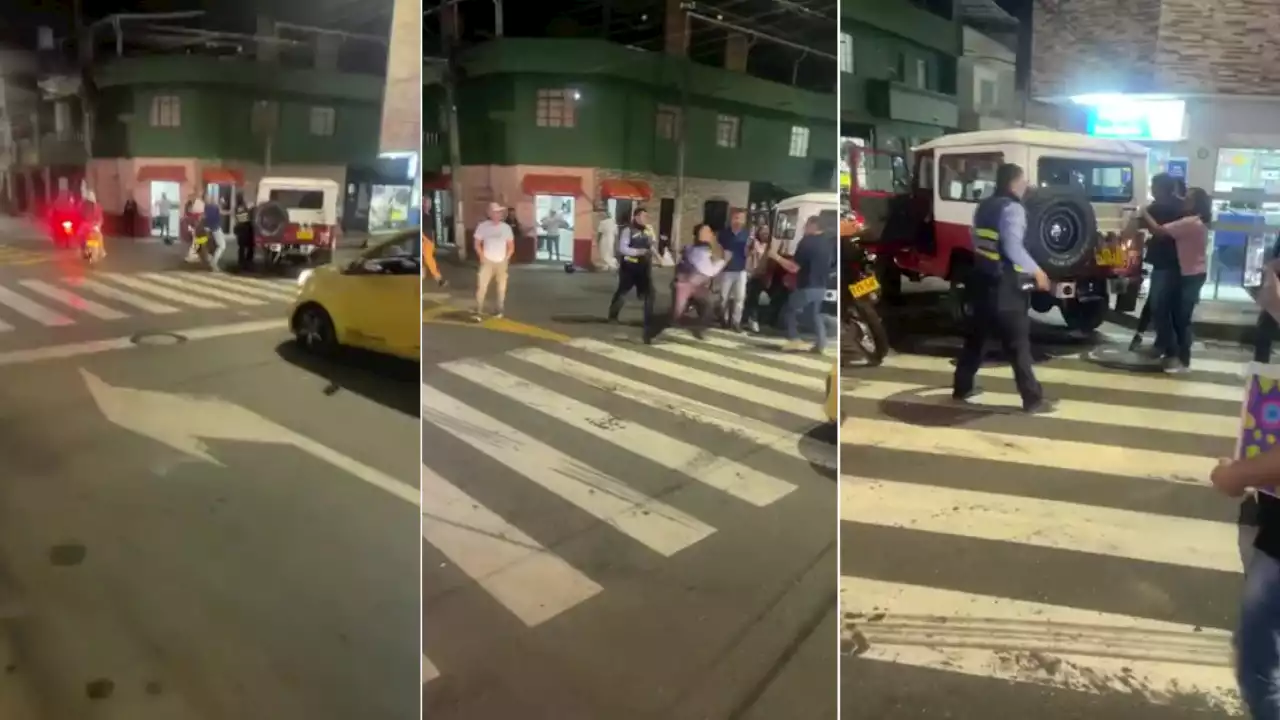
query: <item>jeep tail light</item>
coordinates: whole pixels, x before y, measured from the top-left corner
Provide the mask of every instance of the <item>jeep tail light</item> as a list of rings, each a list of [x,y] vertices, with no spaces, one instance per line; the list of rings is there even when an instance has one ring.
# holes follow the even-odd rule
[[[322,247],[327,247],[330,242],[330,232],[328,228],[317,228],[315,244]]]

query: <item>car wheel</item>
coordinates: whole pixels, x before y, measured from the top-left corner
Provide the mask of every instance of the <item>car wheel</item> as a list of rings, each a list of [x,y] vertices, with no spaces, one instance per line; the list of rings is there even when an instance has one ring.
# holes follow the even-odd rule
[[[300,346],[309,352],[319,355],[331,355],[338,347],[335,327],[329,314],[320,306],[312,304],[302,307],[298,312],[294,322],[295,339]]]

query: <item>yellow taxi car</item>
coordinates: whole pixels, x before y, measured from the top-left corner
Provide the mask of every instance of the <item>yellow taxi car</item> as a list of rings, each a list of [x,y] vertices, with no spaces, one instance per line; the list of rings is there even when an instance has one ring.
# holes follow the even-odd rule
[[[305,271],[299,278],[300,292],[290,312],[290,327],[300,347],[318,354],[329,354],[341,346],[351,346],[413,360],[420,359],[421,313],[421,238],[417,229],[413,229],[393,236],[373,246],[345,266],[333,264]]]
[[[826,416],[829,422],[839,424],[840,419],[838,401],[839,395],[838,360],[833,366],[826,381],[826,391],[825,410]]]

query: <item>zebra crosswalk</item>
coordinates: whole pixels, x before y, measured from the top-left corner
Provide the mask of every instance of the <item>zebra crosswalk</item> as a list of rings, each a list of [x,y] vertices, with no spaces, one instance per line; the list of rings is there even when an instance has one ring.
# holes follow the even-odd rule
[[[0,282],[0,333],[13,333],[29,328],[59,328],[123,321],[139,317],[173,315],[191,311],[260,308],[291,303],[297,294],[296,281],[285,278],[269,278],[177,271],[128,273],[118,272],[95,272],[82,275],[31,277]]]
[[[845,665],[893,673],[932,688],[945,683],[1001,681],[1018,687],[1075,691],[1077,697],[1138,699],[1157,716],[1175,706],[1201,708],[1214,717],[1238,716],[1241,710],[1231,665],[1230,634],[1235,621],[1245,544],[1237,524],[1238,504],[1218,495],[1207,483],[1217,458],[1232,454],[1243,392],[1242,362],[1219,358],[1197,359],[1191,375],[1172,377],[1102,368],[1083,357],[1058,359],[1037,368],[1037,377],[1060,406],[1048,416],[1024,416],[1007,365],[983,368],[978,382],[985,391],[966,406],[950,400],[951,361],[946,358],[901,354],[878,368],[846,369],[842,394],[840,493],[842,644]]]
[[[668,562],[735,522],[745,522],[800,493],[824,493],[834,499],[831,480],[815,473],[815,466],[835,477],[835,440],[810,435],[826,421],[822,401],[833,358],[784,354],[768,341],[715,332],[702,342],[679,336],[652,345],[581,338],[555,346],[525,347],[483,359],[470,358],[425,367],[421,390],[423,427],[422,530],[425,546],[526,628],[535,628],[608,592],[608,582],[565,548],[586,523],[658,562]],[[433,603],[449,592],[439,580],[426,580],[423,671],[424,687],[440,677],[449,663],[431,653],[447,643],[432,633]],[[545,522],[542,512],[564,515],[560,520]],[[831,515],[811,519],[813,523],[834,522]],[[469,476],[484,476],[473,491]],[[458,456],[469,470],[458,471]]]

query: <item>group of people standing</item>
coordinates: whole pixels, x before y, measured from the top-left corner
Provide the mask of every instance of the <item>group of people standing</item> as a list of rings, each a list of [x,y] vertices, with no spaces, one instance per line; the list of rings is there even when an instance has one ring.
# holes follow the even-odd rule
[[[1131,351],[1144,353],[1161,360],[1166,373],[1184,373],[1190,370],[1192,343],[1192,318],[1207,276],[1207,252],[1212,214],[1211,196],[1203,189],[1196,187],[1187,189],[1181,181],[1163,172],[1153,178],[1151,188],[1153,201],[1126,231],[1126,235],[1135,235],[1141,228],[1148,231],[1146,262],[1152,266],[1147,300],[1140,315],[1138,327],[1130,346]],[[1143,349],[1143,336],[1152,323],[1156,333],[1154,345]]]
[[[696,306],[698,320],[691,330],[699,339],[714,316],[714,288],[718,279],[722,326],[732,331],[742,332],[745,326],[758,333],[761,294],[769,294],[770,307],[783,314],[788,342],[785,350],[809,349],[820,354],[826,347],[826,326],[820,312],[828,279],[836,261],[837,244],[834,230],[824,231],[819,217],[809,218],[804,235],[790,256],[772,242],[767,227],[748,229],[744,210],[733,210],[728,227],[717,232],[707,223],[697,225],[691,244],[685,247],[675,265],[670,316],[660,319],[654,312],[655,289],[652,275],[655,261],[664,255],[644,207],[634,210],[629,224],[618,232],[615,251],[618,264],[618,284],[609,306],[608,321],[617,322],[627,295],[634,291],[643,304],[644,341],[651,344],[668,326],[681,324],[690,305]],[[812,347],[800,340],[797,320],[802,313],[808,313],[817,337]],[[715,244],[720,246],[720,257],[716,259]]]
[[[255,254],[252,214],[254,210],[238,197],[234,214],[230,212],[227,198],[206,200],[194,191],[184,204],[181,222],[181,235],[190,242],[186,262],[193,264],[200,262],[201,237],[213,244],[213,250],[206,255],[210,271],[221,272],[220,260],[226,249],[228,228],[237,241],[237,265],[242,272],[252,270]],[[170,210],[167,196],[162,196],[158,204],[158,212],[166,218],[165,227]]]

